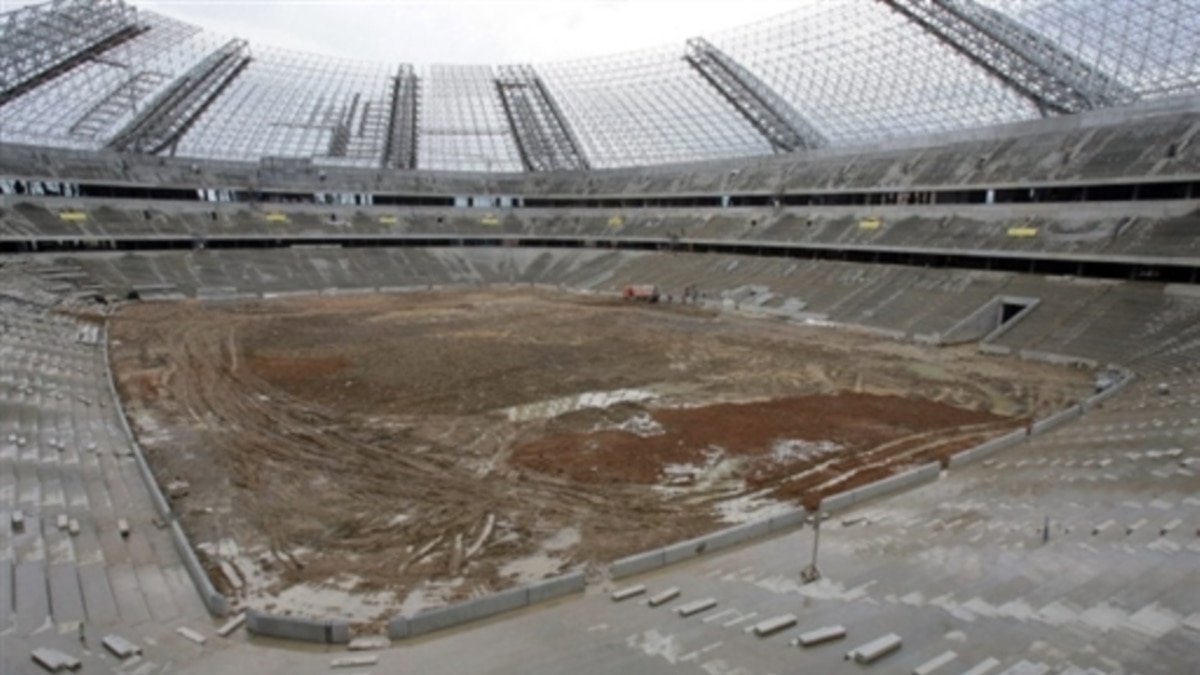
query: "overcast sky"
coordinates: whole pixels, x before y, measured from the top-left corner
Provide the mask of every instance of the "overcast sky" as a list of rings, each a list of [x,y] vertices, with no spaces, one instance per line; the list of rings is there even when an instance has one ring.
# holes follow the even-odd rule
[[[386,62],[491,64],[556,61],[678,43],[689,37],[711,33],[780,14],[812,0],[176,0],[142,0],[132,4],[199,25],[222,34],[249,39],[252,44],[276,46],[323,54]],[[28,0],[0,0],[0,9],[7,10],[34,3]]]

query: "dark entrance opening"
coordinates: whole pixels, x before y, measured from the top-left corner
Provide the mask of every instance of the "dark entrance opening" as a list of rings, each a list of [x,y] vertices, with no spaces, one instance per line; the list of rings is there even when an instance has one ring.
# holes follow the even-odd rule
[[[1000,326],[1006,324],[1014,318],[1018,314],[1028,306],[1025,304],[1019,304],[1007,302],[1003,302],[1001,308]]]

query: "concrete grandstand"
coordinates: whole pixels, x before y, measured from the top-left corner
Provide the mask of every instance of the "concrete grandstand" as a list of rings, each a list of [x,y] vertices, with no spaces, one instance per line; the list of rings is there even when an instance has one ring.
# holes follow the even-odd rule
[[[1200,5],[1194,0],[855,0],[815,4],[766,22],[642,53],[560,64],[473,66],[349,63],[261,48],[116,1],[57,0],[0,16],[0,675],[52,671],[167,673],[256,672],[589,673],[1200,673],[1200,61]],[[771,403],[749,428],[840,398],[896,414],[909,435],[851,441],[782,434],[738,460],[750,467],[764,451],[787,469],[778,476],[738,475],[738,490],[704,493],[722,453],[639,468],[632,454],[593,468],[564,453],[578,436],[582,455],[673,433],[668,419],[723,440],[748,405]],[[367,353],[390,390],[353,399],[349,363]],[[653,285],[679,304],[632,308],[615,300],[627,285]],[[610,344],[639,349],[664,335],[621,372]],[[340,334],[357,343],[303,361]],[[415,494],[411,509],[368,513]],[[422,368],[388,371],[407,352]],[[247,553],[249,531],[270,544]],[[694,362],[702,374],[671,380]]]

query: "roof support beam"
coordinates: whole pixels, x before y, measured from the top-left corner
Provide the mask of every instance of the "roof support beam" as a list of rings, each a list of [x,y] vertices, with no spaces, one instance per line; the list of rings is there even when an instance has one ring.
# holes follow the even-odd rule
[[[1035,104],[1043,115],[1076,113],[1086,110],[1130,103],[1137,100],[1137,94],[1114,78],[1089,65],[1048,39],[1000,12],[982,6],[973,0],[878,0],[909,19]]]
[[[703,38],[692,38],[687,41],[687,50],[684,59],[764,137],[776,152],[790,152],[827,146],[827,139],[781,96],[746,68]]]
[[[163,91],[105,145],[110,149],[151,154],[158,154],[168,149],[172,151],[178,142],[215,99],[223,92],[251,61],[246,41],[232,40],[197,64]]]
[[[13,100],[145,32],[147,27],[139,24],[136,10],[119,1],[107,0],[59,0],[27,7],[4,14],[0,26],[0,106]]]
[[[396,76],[392,79],[392,96],[382,163],[382,168],[391,168],[409,170],[417,168],[419,103],[420,99],[420,81],[411,65],[403,64],[398,67]]]
[[[531,65],[500,66],[495,82],[502,106],[514,136],[523,165],[529,171],[577,170],[590,168],[579,142],[559,107]]]

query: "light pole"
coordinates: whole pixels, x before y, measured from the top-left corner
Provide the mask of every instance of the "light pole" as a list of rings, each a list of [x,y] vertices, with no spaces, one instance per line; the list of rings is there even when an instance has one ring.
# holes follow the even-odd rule
[[[822,518],[822,513],[818,510],[813,517],[814,539],[812,549],[812,555],[810,564],[801,571],[800,575],[802,583],[806,584],[814,582],[821,578],[821,574],[817,565],[819,542],[820,527]]]

